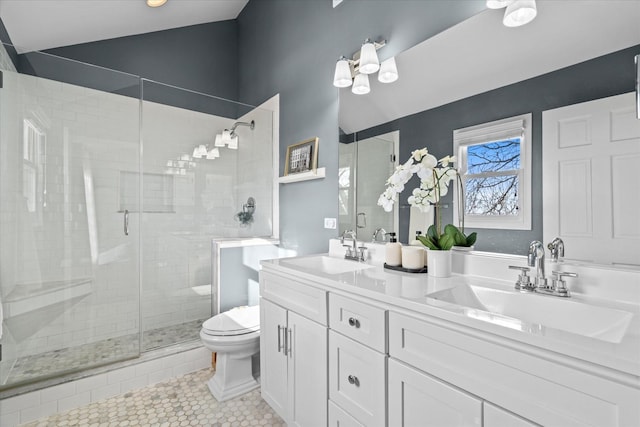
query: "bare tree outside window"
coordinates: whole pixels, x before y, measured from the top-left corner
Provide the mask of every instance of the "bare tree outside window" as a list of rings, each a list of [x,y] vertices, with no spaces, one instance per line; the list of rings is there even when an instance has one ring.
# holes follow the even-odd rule
[[[518,172],[520,168],[521,138],[516,138],[467,146],[467,157],[466,173],[463,179],[465,191],[465,214],[470,215],[499,215],[503,216],[518,215],[519,204],[518,199],[519,177]]]

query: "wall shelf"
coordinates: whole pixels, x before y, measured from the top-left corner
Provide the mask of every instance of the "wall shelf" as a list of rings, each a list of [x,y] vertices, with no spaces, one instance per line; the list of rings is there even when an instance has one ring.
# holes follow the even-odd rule
[[[312,171],[304,172],[283,176],[278,178],[278,183],[282,184],[305,181],[309,180],[325,178],[326,171],[325,167],[320,167],[322,168],[317,168],[315,173]]]

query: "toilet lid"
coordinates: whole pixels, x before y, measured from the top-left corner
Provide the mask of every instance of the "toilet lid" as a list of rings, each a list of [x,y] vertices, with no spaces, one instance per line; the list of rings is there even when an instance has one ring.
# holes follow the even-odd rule
[[[260,321],[259,306],[252,306],[250,307],[244,306],[234,308],[226,312],[217,315],[209,319],[203,323],[203,330],[205,334],[220,336],[239,335],[251,333],[260,329]]]

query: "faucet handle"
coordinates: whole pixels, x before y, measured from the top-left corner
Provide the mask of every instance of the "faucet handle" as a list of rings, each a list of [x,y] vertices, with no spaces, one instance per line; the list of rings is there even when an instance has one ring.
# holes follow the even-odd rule
[[[552,271],[552,280],[551,291],[556,295],[560,296],[569,297],[570,295],[569,290],[567,289],[565,280],[562,279],[565,277],[578,277],[578,273],[568,272]]]
[[[532,287],[529,274],[527,273],[530,271],[529,267],[511,266],[511,265],[507,268],[521,271],[515,284],[515,289],[523,291],[531,291]]]
[[[345,257],[348,257],[346,258],[353,256],[352,245],[348,245],[344,244],[342,245],[346,250]]]
[[[359,256],[359,261],[365,261],[366,259],[365,251],[368,249],[366,246],[362,245],[358,247],[359,251],[358,258]]]

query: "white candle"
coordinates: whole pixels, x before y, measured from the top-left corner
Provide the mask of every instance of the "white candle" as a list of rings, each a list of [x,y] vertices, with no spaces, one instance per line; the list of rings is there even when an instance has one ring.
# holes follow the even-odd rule
[[[424,251],[421,247],[411,246],[403,246],[402,251],[402,267],[409,269],[419,269],[423,268],[425,263],[424,258]]]

